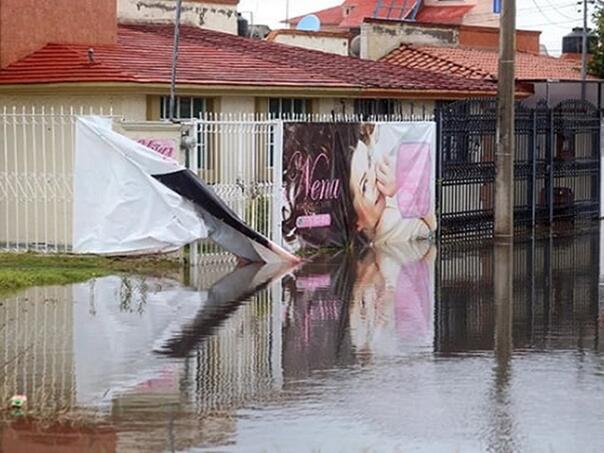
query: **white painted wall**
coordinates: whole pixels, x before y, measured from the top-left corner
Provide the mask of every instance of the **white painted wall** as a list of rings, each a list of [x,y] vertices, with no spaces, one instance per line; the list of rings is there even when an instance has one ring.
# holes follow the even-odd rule
[[[233,5],[216,4],[209,1],[190,1],[184,0],[181,18],[181,24],[234,34],[237,34],[237,7]],[[176,2],[172,0],[118,0],[118,20],[122,22],[153,23],[174,23]]]
[[[539,100],[543,99],[547,100],[550,106],[554,107],[561,102],[565,100],[576,99],[581,99],[581,82],[552,82],[548,84],[544,82],[534,84],[535,94],[523,102],[530,107],[534,107]],[[586,91],[586,99],[597,107],[598,105],[598,83],[588,83]],[[604,98],[602,102],[604,106]]]
[[[349,54],[349,41],[347,37],[325,36],[311,36],[307,34],[300,35],[288,34],[278,34],[274,40],[275,42],[298,47],[346,56]]]

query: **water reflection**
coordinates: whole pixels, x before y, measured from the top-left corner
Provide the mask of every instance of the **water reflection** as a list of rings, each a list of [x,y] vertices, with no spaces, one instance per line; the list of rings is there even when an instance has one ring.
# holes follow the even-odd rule
[[[514,292],[512,324],[515,350],[532,349],[559,349],[592,348],[596,345],[598,328],[599,234],[589,234],[573,238],[560,238],[526,242],[515,245],[513,251],[513,271]],[[495,325],[494,282],[494,249],[490,243],[473,247],[452,247],[441,249],[438,293],[440,300],[437,308],[436,337],[436,350],[442,354],[472,351],[493,350]]]
[[[356,257],[343,253],[321,258],[294,270],[262,267],[201,267],[187,287],[173,281],[110,277],[66,288],[33,289],[3,302],[0,311],[0,361],[10,364],[1,369],[0,389],[3,400],[20,391],[29,394],[31,411],[86,417],[81,429],[67,430],[64,424],[42,427],[25,419],[3,425],[1,451],[86,451],[74,436],[88,439],[91,451],[185,451],[189,450],[288,451],[441,451],[600,450],[604,443],[599,427],[604,420],[604,366],[598,342],[599,268],[599,236],[587,235],[575,238],[527,242],[501,251],[490,245],[444,247],[438,252],[426,242],[396,250],[375,250]],[[50,445],[71,445],[73,449],[51,450]]]

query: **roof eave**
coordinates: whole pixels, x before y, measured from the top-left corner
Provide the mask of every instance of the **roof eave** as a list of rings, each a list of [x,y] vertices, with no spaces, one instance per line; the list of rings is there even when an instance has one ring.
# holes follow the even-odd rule
[[[188,94],[195,93],[209,97],[242,94],[258,96],[281,94],[294,94],[301,97],[314,97],[318,96],[375,98],[376,97],[425,99],[430,100],[450,100],[478,96],[496,96],[496,90],[437,90],[393,88],[369,88],[338,86],[316,86],[284,84],[267,86],[263,85],[217,83],[213,84],[202,84],[180,83],[177,87],[178,94]],[[93,92],[121,92],[162,95],[169,93],[170,83],[138,82],[52,82],[46,83],[0,84],[0,94],[31,94],[52,92],[57,93],[66,93],[89,94]]]

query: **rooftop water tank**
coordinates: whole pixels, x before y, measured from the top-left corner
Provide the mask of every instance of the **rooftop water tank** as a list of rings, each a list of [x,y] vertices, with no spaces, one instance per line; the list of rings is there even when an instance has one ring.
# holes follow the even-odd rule
[[[571,53],[580,54],[582,51],[582,47],[583,27],[575,27],[572,32],[563,37],[562,52],[566,54]],[[597,37],[591,29],[588,29],[588,52],[591,53],[597,44]]]
[[[244,18],[241,14],[242,13],[238,13],[237,16],[237,24],[238,34],[239,36],[248,37],[249,35],[249,24],[248,20]]]

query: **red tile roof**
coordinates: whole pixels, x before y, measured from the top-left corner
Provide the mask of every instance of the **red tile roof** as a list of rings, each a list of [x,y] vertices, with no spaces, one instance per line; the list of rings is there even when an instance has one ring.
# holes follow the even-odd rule
[[[474,6],[422,6],[416,17],[416,21],[423,23],[454,24],[462,24],[463,18]]]
[[[495,79],[489,72],[477,67],[472,67],[463,63],[458,63],[431,53],[429,48],[417,48],[410,45],[401,45],[399,48],[382,58],[382,61],[406,67],[412,69],[428,70],[438,72],[444,74],[449,74],[472,79],[491,80]]]
[[[447,74],[452,74],[469,77],[476,79],[480,78],[485,79],[489,78],[496,79],[498,68],[498,50],[467,48],[437,47],[418,47],[403,45],[384,57],[381,61],[396,64],[411,69],[425,69]],[[580,73],[575,62],[553,57],[522,52],[517,52],[516,63],[516,78],[520,81],[561,80],[580,80]]]
[[[336,88],[374,95],[377,91],[393,90],[400,95],[412,93],[428,96],[457,97],[467,93],[494,94],[496,89],[493,82],[460,78],[378,62],[356,59],[264,41],[249,39],[218,32],[188,27],[182,27],[178,74],[178,83],[205,86],[238,86]],[[120,25],[118,29],[118,44],[108,46],[95,46],[94,51],[94,62],[88,61],[88,46],[78,45],[50,44],[19,61],[0,71],[0,85],[15,84],[35,84],[77,82],[119,82],[168,84],[170,80],[173,26],[167,25]]]

